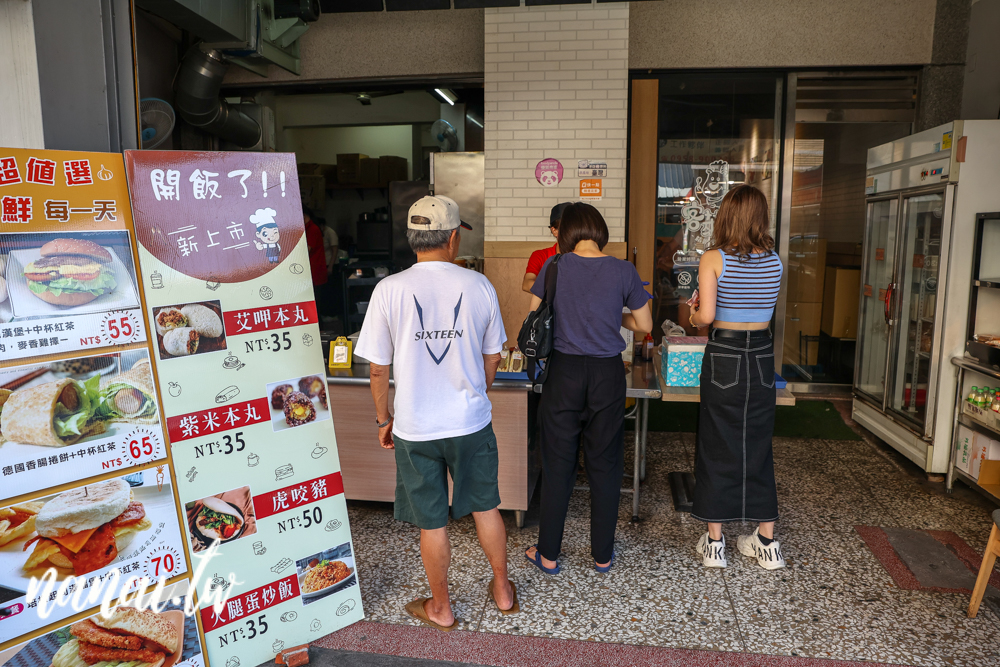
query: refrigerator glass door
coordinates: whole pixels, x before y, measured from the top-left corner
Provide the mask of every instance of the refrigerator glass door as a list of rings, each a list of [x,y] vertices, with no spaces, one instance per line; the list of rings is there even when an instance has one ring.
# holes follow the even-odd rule
[[[869,202],[867,207],[868,233],[865,244],[858,344],[859,348],[855,384],[855,389],[877,405],[880,409],[884,407],[886,388],[886,378],[890,347],[889,323],[886,313],[886,297],[891,291],[895,263],[898,198]]]
[[[926,416],[927,394],[932,358],[939,261],[940,257],[945,197],[944,192],[904,196],[897,292],[893,297],[894,315],[899,322],[893,327],[897,354],[893,355],[892,368],[892,392],[889,408],[896,414],[922,427]]]

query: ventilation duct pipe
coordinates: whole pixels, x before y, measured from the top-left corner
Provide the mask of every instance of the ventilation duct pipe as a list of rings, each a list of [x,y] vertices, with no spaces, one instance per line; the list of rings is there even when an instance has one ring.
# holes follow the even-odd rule
[[[177,111],[186,122],[224,140],[244,148],[252,148],[261,141],[261,129],[257,122],[235,107],[228,104],[220,95],[221,85],[228,66],[218,51],[193,48],[185,57],[178,77],[176,101]]]

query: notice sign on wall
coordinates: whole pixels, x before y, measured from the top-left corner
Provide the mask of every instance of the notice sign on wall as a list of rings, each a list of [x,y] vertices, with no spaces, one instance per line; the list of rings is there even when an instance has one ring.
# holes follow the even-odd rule
[[[139,255],[139,279],[144,286],[160,386],[181,501],[186,518],[186,539],[193,554],[205,550],[216,539],[221,541],[217,575],[225,580],[231,571],[237,581],[221,614],[208,607],[200,611],[211,665],[256,665],[274,658],[276,653],[362,619],[363,613],[326,382],[294,156],[289,154],[127,151],[126,155]]]
[[[603,179],[581,179],[580,184],[579,195],[581,200],[586,201],[596,201],[602,199],[603,193]]]

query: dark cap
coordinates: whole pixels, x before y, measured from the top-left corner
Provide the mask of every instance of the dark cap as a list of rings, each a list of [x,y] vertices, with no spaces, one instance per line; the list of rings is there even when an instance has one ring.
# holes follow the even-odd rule
[[[558,227],[563,213],[568,206],[570,206],[571,202],[564,202],[554,206],[551,210],[550,215],[550,227]]]

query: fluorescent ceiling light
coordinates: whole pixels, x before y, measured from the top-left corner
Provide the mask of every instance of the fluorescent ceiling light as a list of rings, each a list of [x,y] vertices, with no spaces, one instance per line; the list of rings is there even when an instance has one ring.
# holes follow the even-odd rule
[[[472,123],[481,128],[485,128],[482,122],[478,120],[475,116],[471,114],[467,114],[467,116],[466,116]]]
[[[434,91],[436,93],[445,101],[450,105],[454,106],[454,105],[457,100],[457,96],[451,91],[447,89],[443,89],[435,88]]]

